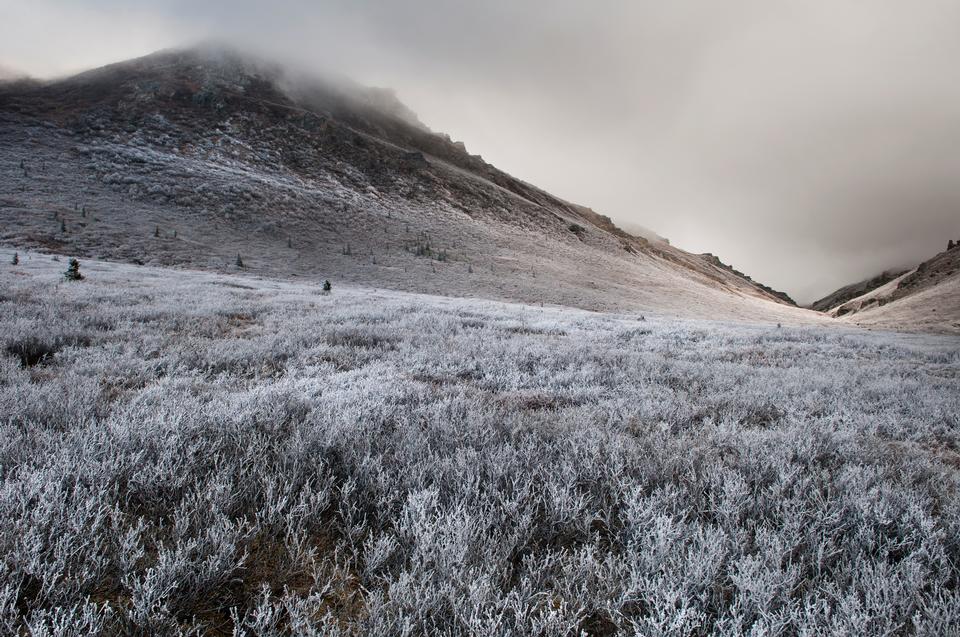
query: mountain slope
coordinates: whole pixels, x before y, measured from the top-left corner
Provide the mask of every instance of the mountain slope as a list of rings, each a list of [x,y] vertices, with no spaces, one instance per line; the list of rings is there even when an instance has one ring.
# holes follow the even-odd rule
[[[817,321],[816,314],[788,306],[781,297],[733,271],[668,245],[632,236],[588,208],[570,204],[490,166],[444,135],[431,132],[388,91],[311,78],[222,49],[166,51],[50,83],[17,83],[0,87],[0,215],[3,221],[2,240],[10,244],[129,261],[227,270],[242,262],[246,272],[297,277],[326,278],[413,291],[570,305],[591,309],[645,310],[712,318]]]
[[[917,330],[960,333],[960,247],[953,247],[920,264],[915,268],[900,275],[877,287],[832,308],[829,314],[850,323],[887,329]]]
[[[847,302],[870,292],[905,274],[908,270],[887,270],[874,277],[845,286],[822,298],[810,304],[809,308],[823,312],[827,312]]]

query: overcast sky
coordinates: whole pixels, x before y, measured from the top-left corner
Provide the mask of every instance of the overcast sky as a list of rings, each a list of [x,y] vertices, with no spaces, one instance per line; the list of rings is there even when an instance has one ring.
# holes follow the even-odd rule
[[[362,1],[356,0],[189,1],[185,0],[0,0],[0,67],[42,76],[66,73],[204,39],[223,39],[350,76],[364,83],[392,87],[430,128],[448,133],[502,169],[572,201],[590,206],[623,224],[640,223],[693,252],[711,251],[757,279],[808,302],[848,282],[932,256],[960,232],[960,1],[924,0],[621,0]]]

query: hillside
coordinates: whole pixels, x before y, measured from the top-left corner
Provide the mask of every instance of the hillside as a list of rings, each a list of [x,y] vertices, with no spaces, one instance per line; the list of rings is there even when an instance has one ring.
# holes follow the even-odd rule
[[[811,309],[823,312],[827,312],[851,300],[868,293],[905,274],[908,270],[887,270],[874,277],[845,286],[808,305]]]
[[[430,131],[389,91],[312,78],[222,49],[200,49],[163,52],[49,83],[23,82],[0,85],[0,240],[10,245],[139,263],[182,266],[222,271],[237,270],[268,276],[333,280],[418,292],[565,305],[597,310],[648,311],[687,316],[804,322],[821,320],[816,314],[792,307],[785,297],[705,258],[619,230],[609,219],[587,208],[568,203],[496,169],[446,136]]]
[[[886,329],[935,331],[939,332],[960,333],[960,247],[954,246],[885,283],[830,309],[829,315],[840,318],[849,323]]]

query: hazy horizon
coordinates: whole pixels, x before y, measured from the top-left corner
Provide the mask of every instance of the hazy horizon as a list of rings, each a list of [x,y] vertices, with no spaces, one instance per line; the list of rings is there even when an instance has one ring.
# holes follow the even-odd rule
[[[691,252],[711,252],[756,279],[807,303],[841,286],[890,268],[916,263],[945,248],[948,238],[960,238],[960,162],[954,149],[960,129],[960,86],[950,80],[951,61],[960,58],[960,4],[932,0],[904,7],[888,2],[772,3],[741,0],[719,7],[702,1],[667,7],[656,3],[599,3],[588,8],[572,2],[488,3],[454,7],[428,0],[399,4],[283,1],[266,7],[254,2],[210,3],[198,8],[177,0],[122,3],[111,0],[80,3],[49,1],[6,4],[0,32],[0,70],[43,77],[67,74],[168,48],[211,39],[348,76],[362,83],[390,87],[432,130],[447,133],[498,167],[559,196],[594,209],[624,225],[643,225]]]

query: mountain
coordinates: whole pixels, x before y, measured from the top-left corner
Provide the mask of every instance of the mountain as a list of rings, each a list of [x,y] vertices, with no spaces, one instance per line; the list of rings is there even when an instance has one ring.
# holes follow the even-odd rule
[[[827,312],[851,300],[868,293],[905,274],[908,270],[897,269],[885,271],[878,275],[868,279],[845,286],[810,304],[809,308],[823,312]]]
[[[431,131],[389,90],[363,87],[348,81],[314,77],[222,48],[204,47],[162,52],[50,82],[0,84],[0,240],[13,246],[132,262],[227,271],[240,268],[253,275],[333,280],[418,292],[566,305],[599,310],[636,311],[725,319],[820,321],[819,316],[717,261],[628,233],[588,207],[571,204],[499,170],[445,135]]]
[[[960,245],[951,241],[947,250],[923,262],[913,269],[902,273],[886,273],[867,282],[843,288],[813,305],[825,305],[835,300],[840,301],[828,309],[829,315],[857,325],[889,329],[960,333]],[[860,287],[865,291],[856,297],[846,299]],[[877,285],[884,278],[889,279]]]

